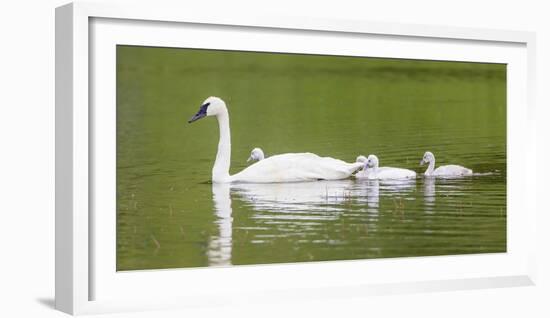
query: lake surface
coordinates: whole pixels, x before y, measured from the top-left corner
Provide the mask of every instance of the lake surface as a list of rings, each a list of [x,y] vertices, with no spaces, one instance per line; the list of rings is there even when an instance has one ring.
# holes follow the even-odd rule
[[[501,64],[467,63],[260,53],[117,46],[117,270],[151,269],[297,262],[500,252],[506,252],[506,66]],[[436,165],[459,164],[473,169],[479,175],[458,179],[419,179],[408,181],[345,180],[282,184],[245,184],[223,185],[211,183],[211,171],[217,151],[218,129],[215,118],[206,118],[192,124],[186,123],[207,96],[219,96],[227,102],[231,119],[232,149],[231,174],[243,169],[252,148],[261,147],[267,155],[291,152],[312,152],[353,162],[358,155],[377,154],[381,165],[407,168],[422,173],[426,167],[418,167],[424,151],[433,151],[437,160]]]

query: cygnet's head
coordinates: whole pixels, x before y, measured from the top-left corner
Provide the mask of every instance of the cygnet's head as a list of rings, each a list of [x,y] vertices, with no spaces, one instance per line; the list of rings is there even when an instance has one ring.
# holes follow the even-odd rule
[[[250,156],[247,160],[247,162],[254,161],[259,161],[264,159],[264,152],[259,148],[254,148],[251,152]]]
[[[197,113],[193,117],[189,119],[188,123],[191,123],[200,119],[207,116],[217,116],[221,114],[227,114],[227,108],[225,102],[221,98],[217,97],[208,97],[202,104]]]
[[[363,170],[367,168],[366,166],[367,158],[368,157],[362,156],[364,155],[360,155],[356,158],[356,162],[359,163],[363,163],[363,167],[360,169]]]
[[[370,155],[369,155],[367,159],[366,166],[368,168],[374,168],[378,167],[379,162],[377,156],[376,156],[372,154]]]
[[[420,165],[428,164],[435,161],[435,157],[432,152],[427,151],[424,155],[422,160],[420,161]]]

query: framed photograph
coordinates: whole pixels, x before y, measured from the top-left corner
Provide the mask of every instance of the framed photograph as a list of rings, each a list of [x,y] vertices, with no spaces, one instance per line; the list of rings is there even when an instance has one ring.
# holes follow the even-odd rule
[[[535,196],[524,189],[535,186],[535,176],[521,159],[534,153],[533,97],[534,33],[355,21],[302,19],[280,16],[262,17],[209,15],[184,8],[153,8],[142,5],[123,6],[78,3],[56,9],[56,309],[73,314],[223,304],[247,301],[276,301],[414,292],[534,285]]]

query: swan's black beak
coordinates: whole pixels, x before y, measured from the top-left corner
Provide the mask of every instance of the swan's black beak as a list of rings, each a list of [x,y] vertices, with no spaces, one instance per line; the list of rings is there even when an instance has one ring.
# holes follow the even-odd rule
[[[422,160],[421,160],[419,165],[422,166],[426,163],[425,162],[423,158]]]
[[[200,119],[207,116],[207,109],[210,104],[211,103],[207,103],[203,105],[202,105],[199,110],[194,116],[189,119],[188,123],[191,123]]]
[[[205,112],[204,114],[199,112],[196,114],[188,120],[188,123],[191,123],[200,119],[206,116]]]

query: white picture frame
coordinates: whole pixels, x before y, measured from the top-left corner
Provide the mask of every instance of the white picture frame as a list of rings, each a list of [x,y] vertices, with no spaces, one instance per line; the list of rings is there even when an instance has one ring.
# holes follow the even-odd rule
[[[339,20],[322,20],[281,16],[232,16],[216,15],[211,12],[193,12],[184,6],[164,7],[87,3],[75,3],[56,8],[56,308],[67,313],[78,314],[204,305],[233,303],[241,301],[283,301],[291,299],[331,298],[362,295],[534,285],[535,250],[528,247],[534,246],[536,211],[532,194],[521,190],[536,184],[535,173],[515,174],[514,158],[534,152],[534,56],[535,34],[529,32],[476,29]],[[108,153],[97,140],[108,140],[111,129],[105,129],[102,134],[93,129],[98,117],[114,126],[111,115],[92,107],[99,98],[105,98],[105,106],[111,102],[114,89],[111,45],[122,44],[178,46],[182,39],[176,39],[179,27],[193,27],[187,31],[200,32],[201,27],[207,27],[214,38],[220,30],[235,30],[235,39],[243,32],[267,33],[280,37],[314,36],[323,40],[348,41],[349,45],[369,38],[382,41],[368,49],[376,56],[510,62],[508,108],[508,170],[509,250],[501,254],[377,260],[251,266],[129,273],[116,273],[111,264],[102,269],[103,261],[112,263],[114,256],[107,246],[111,240],[114,249],[114,229],[103,219],[94,217],[90,211],[101,202],[94,202],[95,184],[109,184],[109,166],[96,176],[101,153]],[[186,275],[186,284],[196,287],[174,292],[174,288],[165,288],[173,297],[158,292],[155,296],[142,291],[137,286],[168,286],[179,275]],[[409,52],[396,52],[390,41],[410,41]],[[237,42],[217,44],[211,48],[259,49],[240,46]],[[106,224],[108,233],[101,239],[94,237],[94,229]],[[365,279],[353,280],[345,275],[333,275],[338,272],[361,274]],[[93,89],[112,93],[99,96],[92,94]],[[322,48],[312,45],[311,52],[318,53]],[[193,42],[198,46],[208,48],[208,43]],[[146,29],[151,26],[155,28],[154,37]],[[426,45],[431,45],[431,53],[425,52]],[[242,283],[242,277],[247,277],[250,283]],[[267,44],[263,50],[275,50]],[[362,56],[360,51],[347,53]]]

